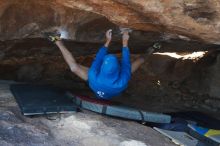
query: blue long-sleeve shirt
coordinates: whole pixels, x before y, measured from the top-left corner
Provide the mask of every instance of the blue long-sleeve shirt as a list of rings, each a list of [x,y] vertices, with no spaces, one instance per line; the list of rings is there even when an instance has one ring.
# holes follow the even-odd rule
[[[97,54],[95,59],[92,64],[89,70],[88,79],[89,85],[90,87],[97,96],[97,97],[105,99],[109,99],[120,94],[122,91],[126,89],[131,76],[131,72],[130,53],[129,48],[125,47],[122,48],[122,57],[120,65],[119,72],[117,79],[113,82],[110,80],[103,78],[101,74],[100,75],[100,71],[103,61],[104,58],[107,54],[107,48],[105,47],[101,47],[103,48],[100,48]]]

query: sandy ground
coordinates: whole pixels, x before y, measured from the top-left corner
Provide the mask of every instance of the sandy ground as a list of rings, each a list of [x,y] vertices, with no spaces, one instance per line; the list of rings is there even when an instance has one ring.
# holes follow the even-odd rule
[[[44,116],[26,117],[21,114],[16,102],[15,102],[14,98],[9,89],[9,82],[0,81],[0,145],[3,146],[71,146],[138,146],[170,146],[175,145],[168,139],[161,135],[157,132],[151,128],[140,124],[135,122],[118,119],[100,115],[92,112],[87,111],[83,111],[79,113],[66,114],[62,114],[61,117],[55,120],[49,120]]]

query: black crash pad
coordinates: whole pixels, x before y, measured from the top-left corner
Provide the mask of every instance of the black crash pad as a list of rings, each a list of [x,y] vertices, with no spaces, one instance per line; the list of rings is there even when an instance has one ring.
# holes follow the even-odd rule
[[[54,87],[47,85],[42,85],[22,84],[13,84],[9,87],[16,100],[20,108],[22,113],[25,115],[34,115],[43,114],[58,113],[62,113],[73,112],[77,110],[77,106],[75,105],[70,97],[66,95],[66,91],[62,89]]]

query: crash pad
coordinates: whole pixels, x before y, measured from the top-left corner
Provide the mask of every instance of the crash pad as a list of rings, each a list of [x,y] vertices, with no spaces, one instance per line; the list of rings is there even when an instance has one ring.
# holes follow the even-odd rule
[[[154,129],[163,135],[167,137],[172,140],[175,144],[183,146],[210,146],[193,137],[188,134],[189,133],[183,132],[174,131],[166,130],[154,127]]]
[[[110,116],[132,120],[140,121],[144,122],[163,123],[170,123],[171,119],[172,118],[168,115],[159,113],[149,112],[139,109],[132,107],[126,106],[122,104],[116,103],[106,100],[102,100],[85,96],[80,96],[69,93],[70,97],[71,95],[75,104],[76,103],[79,107],[98,113],[99,113]]]
[[[193,121],[197,123],[199,125],[203,127],[209,127],[211,129],[216,129],[220,130],[220,120],[217,119],[217,117],[215,117],[208,115],[207,114],[196,111],[186,111],[184,112],[179,112],[171,113],[167,113],[170,115],[174,118],[181,118],[188,121]]]
[[[198,138],[199,139],[204,140],[202,141],[206,141],[208,142],[214,146],[217,145],[215,146],[219,146],[220,144],[220,130],[211,129],[199,126],[192,124],[188,124],[188,126],[190,129],[190,134]]]
[[[47,85],[43,85],[23,84],[13,84],[9,87],[16,100],[20,108],[21,112],[25,115],[36,115],[41,114],[60,113],[75,112],[77,109],[77,107],[67,95],[65,90],[55,87]]]

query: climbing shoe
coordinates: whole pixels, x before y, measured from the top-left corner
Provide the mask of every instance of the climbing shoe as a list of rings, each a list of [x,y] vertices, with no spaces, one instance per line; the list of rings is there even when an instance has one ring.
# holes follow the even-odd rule
[[[55,42],[61,40],[60,36],[61,38],[61,34],[57,31],[53,32],[44,32],[44,36],[49,40],[52,42]]]
[[[158,43],[154,43],[153,46],[154,49],[159,50],[161,48],[161,44],[157,42]]]
[[[161,48],[161,44],[157,42],[158,43],[154,43],[153,46],[149,47],[146,51],[145,53],[148,55],[150,55],[156,50],[162,49]]]

